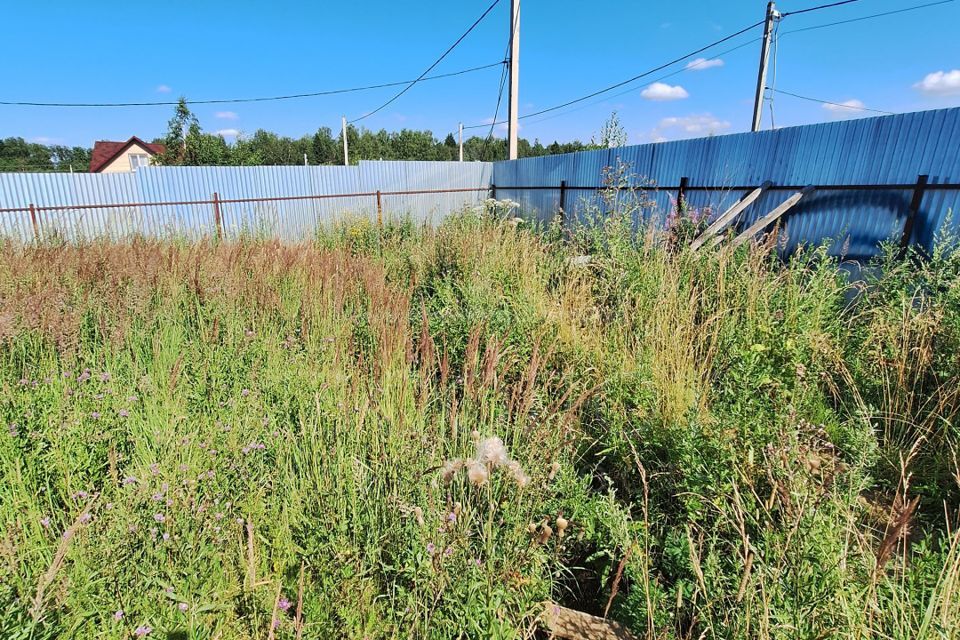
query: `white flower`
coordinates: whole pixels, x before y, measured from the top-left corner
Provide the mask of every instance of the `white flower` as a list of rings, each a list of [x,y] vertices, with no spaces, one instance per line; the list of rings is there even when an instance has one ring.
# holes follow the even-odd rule
[[[485,484],[490,476],[485,465],[475,460],[469,463],[467,469],[468,478],[473,485],[477,486],[481,486]]]

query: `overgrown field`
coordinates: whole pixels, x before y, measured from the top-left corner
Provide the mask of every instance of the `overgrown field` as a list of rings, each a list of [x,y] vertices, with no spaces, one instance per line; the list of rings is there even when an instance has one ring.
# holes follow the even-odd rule
[[[300,247],[253,240],[232,244],[134,243],[0,249],[0,638],[504,638],[536,636],[545,601],[617,620],[646,638],[954,638],[960,636],[960,468],[960,255],[886,261],[866,283],[850,284],[833,260],[814,250],[784,264],[765,247],[690,253],[674,233],[634,232],[615,214],[586,231],[530,230],[485,214],[463,213],[434,229],[347,223]]]

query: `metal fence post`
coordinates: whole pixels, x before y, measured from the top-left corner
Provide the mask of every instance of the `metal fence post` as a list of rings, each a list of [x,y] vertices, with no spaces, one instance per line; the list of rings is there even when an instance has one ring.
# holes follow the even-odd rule
[[[495,200],[496,198],[496,185],[492,182],[490,186],[491,194],[491,198]]]
[[[919,212],[920,206],[929,177],[926,173],[918,176],[916,185],[914,189],[910,206],[904,224],[900,245],[900,255],[902,257],[909,245],[913,232],[916,217]]]
[[[377,189],[376,194],[377,217],[378,227],[382,228],[383,224],[382,209],[382,202],[381,191]]]
[[[213,205],[216,228],[217,239],[222,241],[223,237],[222,219],[218,192],[214,192],[212,197],[213,201]]]
[[[677,196],[676,210],[677,214],[682,214],[684,209],[685,194],[688,184],[688,177],[682,176],[680,179]]]
[[[560,214],[561,220],[561,224],[565,223],[566,199],[566,193],[567,185],[566,180],[561,180],[560,184],[559,207]]]
[[[30,202],[29,207],[29,212],[30,214],[33,232],[35,242],[40,243],[40,236],[37,217],[36,208],[34,204]]]

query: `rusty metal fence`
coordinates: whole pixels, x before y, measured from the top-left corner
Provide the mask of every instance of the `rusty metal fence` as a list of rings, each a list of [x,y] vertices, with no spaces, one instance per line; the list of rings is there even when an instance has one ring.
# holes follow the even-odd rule
[[[389,212],[389,200],[396,197],[450,194],[460,194],[484,197],[490,187],[469,187],[464,188],[402,190],[244,198],[222,198],[216,191],[207,200],[51,205],[0,208],[4,223],[0,227],[9,235],[32,238],[36,242],[55,240],[88,240],[100,237],[115,239],[140,235],[159,237],[170,237],[231,239],[243,234],[277,236],[279,228],[299,227],[303,232],[298,236],[307,238],[324,223],[337,219],[322,203],[348,199],[350,206],[341,210],[344,215],[365,215],[367,208],[357,208],[358,200],[368,199],[370,211],[375,211],[377,225],[382,225]],[[87,214],[96,219],[87,225],[81,224]],[[24,225],[29,228],[29,234],[22,233]],[[468,204],[476,198],[467,198],[463,204]],[[92,235],[84,229],[94,229]],[[19,221],[10,217],[20,216]]]

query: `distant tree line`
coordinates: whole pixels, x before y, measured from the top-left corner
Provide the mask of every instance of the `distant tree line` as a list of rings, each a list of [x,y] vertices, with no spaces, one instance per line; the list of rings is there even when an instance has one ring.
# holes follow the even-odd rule
[[[166,146],[167,152],[156,159],[157,164],[198,166],[209,165],[303,165],[305,160],[309,165],[343,165],[343,148],[341,133],[334,135],[329,127],[321,127],[314,134],[293,138],[258,129],[250,136],[239,136],[231,145],[219,134],[205,132],[182,98],[168,124],[167,136],[153,140]],[[373,131],[348,124],[347,131],[348,152],[351,165],[363,160],[457,160],[459,156],[458,142],[452,133],[440,141],[428,130]],[[491,161],[507,158],[507,140],[490,137],[472,136],[464,140],[464,161]],[[598,148],[597,144],[577,141],[544,145],[537,140],[532,144],[522,137],[518,142],[518,152],[521,157],[549,155]]]
[[[213,166],[302,165],[305,161],[311,165],[343,165],[343,147],[340,132],[334,135],[329,127],[321,127],[315,133],[293,138],[258,129],[251,136],[240,136],[231,144],[221,135],[205,132],[182,97],[169,123],[166,135],[152,141],[166,145],[166,152],[156,157],[155,163],[165,165]],[[350,163],[355,164],[362,160],[457,160],[459,156],[458,142],[452,133],[440,141],[428,130],[373,131],[349,125],[347,131]],[[21,138],[0,139],[0,171],[69,171],[88,171],[92,149],[83,147],[51,146],[27,142]],[[614,113],[602,129],[600,142],[553,142],[544,146],[539,140],[518,139],[519,157],[552,155],[625,144],[626,136]],[[464,161],[490,161],[507,159],[507,143],[505,139],[474,135],[464,140]]]
[[[19,137],[11,137],[0,140],[0,171],[40,172],[47,171],[68,171],[72,169],[79,172],[84,172],[89,169],[91,149],[79,146],[71,147],[60,145],[48,145],[32,142],[28,142]]]

